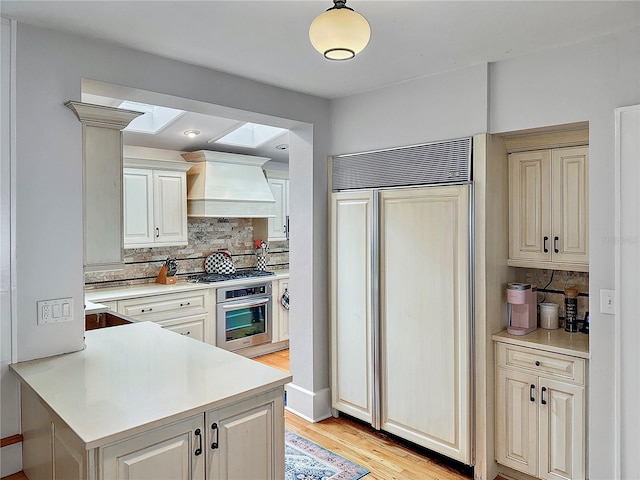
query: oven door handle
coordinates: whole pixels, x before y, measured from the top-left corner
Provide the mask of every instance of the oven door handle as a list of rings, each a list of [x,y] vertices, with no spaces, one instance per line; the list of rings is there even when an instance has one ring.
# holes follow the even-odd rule
[[[271,300],[267,297],[263,298],[260,298],[250,302],[240,303],[229,303],[221,305],[224,310],[235,309],[245,308],[250,307],[265,305]]]

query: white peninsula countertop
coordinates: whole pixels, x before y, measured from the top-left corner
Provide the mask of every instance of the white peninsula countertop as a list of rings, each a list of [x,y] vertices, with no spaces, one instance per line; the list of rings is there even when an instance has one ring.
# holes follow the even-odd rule
[[[155,426],[182,419],[202,411],[238,401],[282,386],[291,381],[291,375],[219,348],[170,332],[151,322],[142,322],[86,332],[86,348],[82,351],[15,364],[10,367],[25,385],[31,389],[70,427],[89,449],[127,437]]]

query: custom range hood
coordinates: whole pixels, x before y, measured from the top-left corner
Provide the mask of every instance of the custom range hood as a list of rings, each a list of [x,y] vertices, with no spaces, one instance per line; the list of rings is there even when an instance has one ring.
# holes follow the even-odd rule
[[[263,218],[275,216],[275,200],[262,170],[262,166],[269,158],[202,150],[181,154],[184,159],[195,164],[187,173],[187,190],[188,216],[197,217]]]

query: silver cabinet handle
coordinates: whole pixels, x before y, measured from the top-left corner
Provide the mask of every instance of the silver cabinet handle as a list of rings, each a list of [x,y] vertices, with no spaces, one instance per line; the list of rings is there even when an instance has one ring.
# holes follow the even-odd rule
[[[150,312],[154,309],[150,308],[147,308],[149,309],[141,309],[141,313],[148,312]]]
[[[269,300],[269,298],[260,298],[250,302],[243,303],[223,304],[222,307],[224,310],[244,308],[265,305]]]
[[[156,238],[160,237],[159,236],[159,229],[160,228],[156,227]]]

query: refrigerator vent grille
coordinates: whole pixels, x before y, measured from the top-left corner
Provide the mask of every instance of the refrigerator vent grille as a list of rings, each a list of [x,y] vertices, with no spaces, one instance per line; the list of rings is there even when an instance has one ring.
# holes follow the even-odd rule
[[[338,191],[352,189],[376,188],[465,182],[471,180],[471,137],[447,141],[361,153],[335,156],[332,160],[332,191]]]

